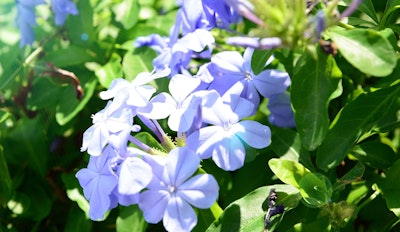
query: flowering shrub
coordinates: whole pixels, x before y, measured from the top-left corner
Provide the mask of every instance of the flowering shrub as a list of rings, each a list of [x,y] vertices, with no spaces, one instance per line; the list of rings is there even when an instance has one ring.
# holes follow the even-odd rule
[[[400,184],[396,178],[400,171],[399,134],[400,92],[398,54],[398,12],[400,1],[350,0],[341,1],[297,0],[187,0],[183,1],[165,0],[5,0],[0,5],[2,31],[0,37],[0,230],[131,231],[395,231],[400,229]]]

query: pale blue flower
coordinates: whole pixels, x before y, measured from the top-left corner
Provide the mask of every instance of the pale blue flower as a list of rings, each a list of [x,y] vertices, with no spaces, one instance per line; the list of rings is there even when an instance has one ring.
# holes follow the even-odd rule
[[[161,93],[152,98],[148,106],[139,110],[140,114],[152,119],[162,119],[169,116],[168,125],[171,130],[181,132],[186,132],[192,126],[197,110],[198,105],[201,103],[201,99],[198,100],[191,95],[199,86],[201,82],[200,79],[180,74],[176,74],[171,79],[169,83],[169,88],[170,94],[166,93]]]
[[[148,84],[151,81],[166,76],[170,73],[170,69],[164,69],[154,73],[150,73],[144,72],[137,75],[135,79],[130,82],[124,79],[120,78],[114,79],[107,90],[100,93],[100,97],[104,100],[112,99],[122,94],[128,96],[126,100],[126,105],[133,107],[143,107],[147,105],[152,95],[156,91],[154,87]]]
[[[249,120],[239,121],[245,117],[248,117],[253,111],[254,105],[249,101],[234,94],[229,94],[216,100],[209,110],[203,110],[203,121],[212,125],[200,129],[189,135],[186,142],[189,147],[196,151],[200,158],[205,159],[212,157],[217,166],[225,170],[230,171],[236,170],[243,167],[246,153],[243,142],[252,147],[260,149],[266,147],[270,144],[271,136],[270,128],[258,122]]]
[[[88,167],[81,170],[77,172],[76,176],[78,180],[84,191],[84,195],[89,202],[90,206],[89,213],[89,217],[93,220],[101,220],[104,218],[104,214],[109,210],[117,206],[118,200],[112,193],[117,186],[118,182],[118,178],[113,171],[110,166],[110,160],[116,155],[111,146],[108,146],[104,151],[102,155],[98,156],[91,156],[89,162]]]
[[[291,103],[289,94],[287,93],[284,93],[280,94],[274,95],[269,98],[268,107],[269,110],[271,114],[269,115],[268,119],[271,124],[280,127],[294,127],[296,126],[295,122],[294,113],[291,107]]]
[[[18,0],[17,3],[17,16],[15,22],[18,27],[19,27],[21,36],[20,44],[20,48],[21,47],[25,45],[30,45],[33,43],[34,39],[34,35],[33,26],[37,25],[35,12],[35,8],[36,6],[41,4],[45,4],[45,0]]]
[[[107,105],[104,109],[92,116],[93,125],[84,132],[81,151],[87,151],[90,155],[99,156],[102,152],[105,146],[110,143],[116,148],[120,150],[124,150],[131,131],[139,131],[140,127],[137,125],[133,125],[133,113],[131,109],[125,107],[124,102],[127,96],[119,95],[119,97],[114,99],[114,101],[109,101]]]
[[[170,151],[167,160],[167,162],[163,169],[154,169],[153,179],[147,187],[148,189],[140,194],[139,206],[143,213],[145,220],[150,223],[157,223],[162,220],[166,230],[171,232],[180,231],[191,231],[197,223],[197,216],[192,206],[203,209],[211,207],[216,200],[218,196],[219,187],[214,177],[208,174],[201,174],[192,176],[199,167],[200,159],[193,151],[186,147],[179,147]]]
[[[240,84],[243,85],[243,91],[240,96],[249,100],[257,107],[259,106],[260,100],[259,94],[267,98],[273,95],[285,92],[291,82],[288,73],[273,69],[267,69],[256,75],[251,68],[251,60],[254,49],[250,48],[247,48],[243,56],[238,52],[234,51],[225,51],[212,56],[211,63],[208,67],[211,74],[214,75],[214,79],[210,85],[209,89],[215,89],[222,95],[226,93],[231,88],[236,84]]]
[[[51,8],[55,16],[55,25],[59,26],[64,24],[65,21],[68,14],[75,15],[76,15],[78,14],[78,10],[75,3],[70,0],[51,0]]]

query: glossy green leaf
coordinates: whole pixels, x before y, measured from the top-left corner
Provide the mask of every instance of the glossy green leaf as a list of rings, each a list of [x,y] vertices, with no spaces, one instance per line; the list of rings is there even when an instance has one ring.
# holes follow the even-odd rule
[[[116,16],[116,21],[120,22],[123,25],[124,29],[129,29],[131,28],[137,23],[140,9],[139,5],[137,0],[125,0],[118,4],[113,7],[113,11]]]
[[[153,69],[152,61],[156,56],[156,52],[149,48],[138,48],[133,51],[131,51],[127,52],[123,58],[123,62],[122,66],[124,75],[125,75],[125,79],[126,79],[130,81],[134,79],[137,75],[138,74],[142,72],[151,72]]]
[[[359,6],[358,6],[357,10],[362,12],[369,16],[376,24],[379,22],[374,6],[371,0],[363,0]],[[345,0],[348,6],[352,1],[353,0]]]
[[[299,188],[301,179],[306,175],[311,173],[310,171],[301,164],[295,161],[274,158],[269,160],[268,164],[273,173],[283,182],[287,184],[289,184],[297,188]]]
[[[119,232],[143,232],[147,229],[147,224],[143,217],[142,212],[137,205],[126,206],[119,206],[119,214],[116,221],[116,231]]]
[[[271,144],[270,146],[275,153],[281,158],[296,161],[299,161],[301,144],[300,138],[297,132],[293,130],[289,129],[272,128],[272,133]]]
[[[386,112],[390,112],[391,107],[393,107],[395,102],[400,95],[400,83],[387,88],[381,89],[374,92],[367,93],[361,95],[344,107],[342,111],[337,116],[334,121],[323,142],[317,151],[317,166],[321,169],[326,170],[337,166],[345,158],[348,153],[361,137],[373,127]]]
[[[306,204],[312,207],[320,207],[328,203],[330,199],[331,195],[330,183],[325,177],[321,175],[317,175],[313,173],[308,173],[300,180],[299,184],[299,188],[302,198]]]
[[[274,50],[255,50],[253,53],[251,60],[251,67],[254,73],[255,74],[259,74],[264,68],[268,60],[272,55]]]
[[[12,195],[12,180],[11,180],[9,172],[7,163],[4,155],[2,146],[0,146],[0,194],[0,205],[4,205],[11,199]]]
[[[390,168],[386,173],[386,178],[383,179],[381,183],[379,183],[379,186],[383,192],[383,197],[385,198],[387,206],[396,216],[400,218],[400,200],[399,202],[400,190],[399,180],[400,174],[400,160],[397,160]]]
[[[362,72],[371,75],[381,77],[387,76],[392,72],[396,65],[397,61],[396,53],[388,40],[376,31],[368,29],[355,29],[351,30],[332,30],[328,33],[337,46],[340,52],[347,61]]]
[[[379,169],[384,169],[389,167],[395,162],[398,157],[390,146],[379,141],[369,141],[355,146],[351,152],[351,154],[363,163],[371,167]]]
[[[232,203],[227,207],[225,209],[223,213],[207,230],[207,232],[214,232],[243,231],[263,231],[265,214],[267,210],[267,199],[271,189],[275,189],[278,196],[277,204],[282,204],[285,208],[285,212],[297,206],[300,200],[300,196],[298,190],[292,186],[288,185],[273,185],[271,186],[267,186],[261,187],[248,194],[242,198]]]
[[[117,78],[122,78],[122,67],[121,63],[122,59],[121,58],[117,53],[113,53],[108,63],[101,67],[96,69],[95,73],[99,81],[99,82],[103,87],[108,88],[112,81]]]
[[[305,52],[297,63],[292,81],[291,94],[291,100],[295,113],[296,125],[301,138],[302,144],[307,150],[315,150],[324,138],[329,126],[330,122],[328,114],[328,107],[330,100],[339,96],[342,91],[340,83],[342,74],[333,57],[324,53],[318,48],[316,60],[310,52]]]

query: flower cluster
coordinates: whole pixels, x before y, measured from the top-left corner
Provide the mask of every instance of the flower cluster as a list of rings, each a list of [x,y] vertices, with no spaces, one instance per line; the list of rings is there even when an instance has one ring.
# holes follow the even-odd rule
[[[35,8],[39,5],[46,4],[45,0],[17,0],[17,10],[16,25],[19,27],[21,35],[20,46],[21,47],[25,45],[31,45],[34,40],[34,32],[33,27],[37,25],[35,12]],[[74,2],[70,0],[51,0],[51,9],[54,14],[55,25],[59,26],[63,25],[65,21],[68,14],[76,15],[78,14],[78,10]]]
[[[191,231],[197,223],[196,208],[204,209],[212,207],[218,199],[219,187],[214,177],[204,172],[200,165],[201,160],[211,158],[218,167],[226,171],[234,171],[243,167],[246,155],[246,147],[261,149],[269,146],[271,139],[270,127],[249,119],[256,114],[264,99],[268,99],[269,120],[271,125],[283,127],[295,127],[294,115],[291,107],[288,89],[291,83],[288,73],[267,67],[274,60],[273,56],[265,64],[261,72],[255,73],[252,68],[253,47],[265,48],[281,42],[270,38],[264,38],[270,40],[257,40],[257,46],[248,46],[243,53],[236,51],[215,51],[215,39],[212,32],[214,28],[227,29],[230,25],[241,22],[243,16],[256,23],[261,23],[253,13],[253,8],[249,1],[231,1],[187,0],[177,2],[180,7],[177,13],[175,25],[171,28],[169,38],[155,34],[137,38],[134,44],[135,47],[147,46],[155,50],[158,55],[153,61],[154,71],[150,73],[141,73],[131,82],[124,79],[115,79],[107,90],[100,93],[100,98],[109,101],[104,109],[93,115],[93,125],[84,133],[81,151],[86,151],[91,155],[88,167],[81,170],[76,175],[90,204],[89,217],[94,220],[102,220],[106,212],[119,204],[126,205],[138,204],[146,221],[153,224],[162,221],[167,231]],[[146,144],[134,136],[143,131],[150,131],[158,140],[160,146],[156,149],[153,144]],[[148,83],[161,78],[169,79],[168,92],[160,92]],[[168,137],[157,120],[167,120],[168,129],[175,132],[176,138]],[[190,69],[192,62],[200,59],[204,62],[195,69]],[[134,123],[134,119],[141,121],[140,126]],[[321,27],[321,16],[316,26]]]

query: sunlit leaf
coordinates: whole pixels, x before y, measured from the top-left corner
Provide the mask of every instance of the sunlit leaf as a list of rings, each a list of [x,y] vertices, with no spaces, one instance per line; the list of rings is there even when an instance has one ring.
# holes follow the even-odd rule
[[[299,193],[297,189],[289,185],[274,185],[268,186],[261,187],[248,194],[242,198],[230,204],[224,211],[220,218],[213,223],[207,230],[207,232],[217,232],[240,231],[263,231],[265,214],[268,208],[267,199],[271,189],[275,189],[278,195],[278,199],[277,204],[282,204],[285,208],[286,211],[296,207],[300,200]]]
[[[337,46],[340,52],[347,61],[362,72],[374,76],[383,77],[388,75],[392,72],[396,65],[397,61],[396,53],[388,40],[376,31],[367,29],[355,29],[351,30],[333,30],[328,33]]]
[[[296,65],[294,76],[292,79],[291,98],[295,114],[296,125],[302,141],[302,145],[309,150],[315,150],[324,138],[328,129],[330,122],[328,112],[328,108],[330,100],[339,96],[342,91],[340,83],[342,74],[333,57],[324,53],[318,48],[316,60],[311,53],[305,52]]]
[[[327,134],[325,139],[317,151],[317,166],[324,170],[337,166],[346,156],[352,147],[354,146],[364,133],[368,132],[379,120],[383,116],[385,112],[389,112],[394,103],[400,95],[400,83],[387,88],[381,89],[374,92],[366,93],[361,95],[344,107],[342,111],[337,116]]]

